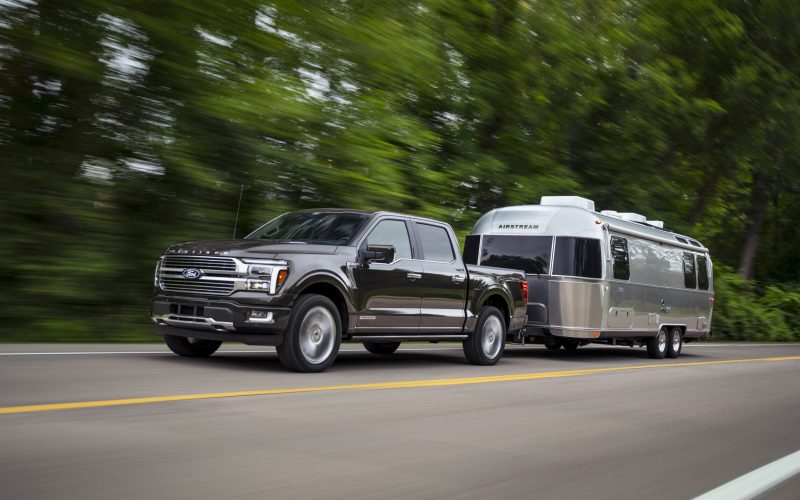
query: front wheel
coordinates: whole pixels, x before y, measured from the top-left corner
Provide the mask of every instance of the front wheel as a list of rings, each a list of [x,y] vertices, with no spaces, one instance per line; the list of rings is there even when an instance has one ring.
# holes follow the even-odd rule
[[[668,329],[665,327],[660,330],[656,336],[647,339],[647,351],[650,358],[657,359],[661,359],[665,357],[667,350]]]
[[[171,335],[164,335],[165,342],[171,351],[181,356],[188,357],[207,357],[211,355],[221,346],[222,342],[218,341],[189,338]]]
[[[678,327],[672,328],[668,337],[668,342],[666,356],[668,358],[676,358],[679,356],[682,349],[682,333],[683,335],[682,329]]]
[[[499,361],[503,353],[506,337],[506,329],[502,313],[496,307],[485,306],[478,315],[475,331],[470,334],[468,338],[463,341],[463,347],[466,358],[470,363],[478,365],[494,365]]]
[[[322,372],[332,364],[338,352],[340,346],[342,329],[340,316],[334,303],[327,297],[315,294],[309,294],[300,296],[293,308],[283,342],[276,348],[279,360],[288,369],[300,372]]]
[[[371,342],[362,342],[367,351],[374,354],[385,355],[389,355],[394,353],[400,346],[400,342]]]
[[[552,351],[558,351],[562,346],[563,345],[559,342],[554,342],[556,343],[549,344],[545,344],[546,349]]]
[[[582,345],[580,341],[575,339],[564,339],[563,344],[564,348],[568,351],[574,351],[576,350]]]

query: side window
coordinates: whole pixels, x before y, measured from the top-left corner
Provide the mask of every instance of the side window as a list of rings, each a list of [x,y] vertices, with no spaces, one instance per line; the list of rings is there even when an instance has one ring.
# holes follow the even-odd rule
[[[702,290],[709,290],[709,278],[707,261],[707,257],[703,256],[697,256],[697,268],[698,288]]]
[[[463,259],[465,264],[472,264],[477,265],[478,263],[480,240],[480,235],[470,235],[465,238],[465,242],[463,254]]]
[[[626,280],[630,280],[630,271],[628,251],[627,239],[622,237],[615,236],[611,236],[610,242],[613,264],[613,275],[614,279]]]
[[[602,264],[600,239],[569,237],[557,237],[556,241],[553,271],[553,275],[571,276],[593,278],[602,278]]]
[[[418,235],[420,239],[419,243],[421,247],[422,254],[421,258],[428,261],[446,262],[450,262],[454,260],[455,256],[448,232],[442,227],[419,223],[415,223]]]
[[[392,245],[395,249],[395,260],[404,258],[411,259],[411,249],[410,240],[405,221],[395,220],[383,220],[377,224],[368,236],[366,241],[367,245]]]
[[[692,289],[696,288],[696,278],[695,267],[694,254],[685,252],[683,254],[683,261],[684,283],[686,288]]]

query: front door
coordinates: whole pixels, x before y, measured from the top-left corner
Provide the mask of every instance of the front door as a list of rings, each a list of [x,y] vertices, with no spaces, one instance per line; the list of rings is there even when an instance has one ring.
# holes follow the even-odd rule
[[[395,249],[395,257],[392,263],[369,263],[354,270],[359,315],[356,324],[356,330],[360,333],[383,333],[387,334],[400,333],[418,333],[420,321],[420,282],[423,271],[421,262],[412,259],[412,251],[406,222],[399,219],[383,219],[376,224],[360,247],[363,251],[368,245],[392,245]]]

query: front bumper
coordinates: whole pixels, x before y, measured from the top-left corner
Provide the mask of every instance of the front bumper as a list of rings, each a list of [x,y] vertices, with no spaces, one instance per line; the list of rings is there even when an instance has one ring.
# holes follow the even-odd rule
[[[279,345],[287,328],[291,311],[290,307],[237,302],[229,299],[223,300],[181,296],[156,296],[152,303],[151,316],[156,326],[156,332],[161,335],[172,335],[210,340],[233,341],[256,345]],[[249,313],[255,310],[261,312],[263,318],[250,320]]]

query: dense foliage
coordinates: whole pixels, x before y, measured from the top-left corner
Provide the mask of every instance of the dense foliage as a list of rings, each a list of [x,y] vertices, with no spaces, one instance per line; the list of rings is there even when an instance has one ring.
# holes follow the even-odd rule
[[[536,202],[542,194],[576,194],[593,198],[599,208],[643,213],[708,244],[716,263],[717,306],[714,329],[721,338],[800,339],[799,235],[800,145],[800,3],[790,0],[429,0],[398,2],[363,0],[254,1],[162,0],[0,0],[0,150],[2,177],[0,268],[1,338],[8,340],[149,340],[148,309],[154,261],[167,244],[180,240],[230,237],[241,186],[245,189],[237,235],[290,208],[324,206],[394,209],[448,220],[463,236],[480,214],[496,206]]]

